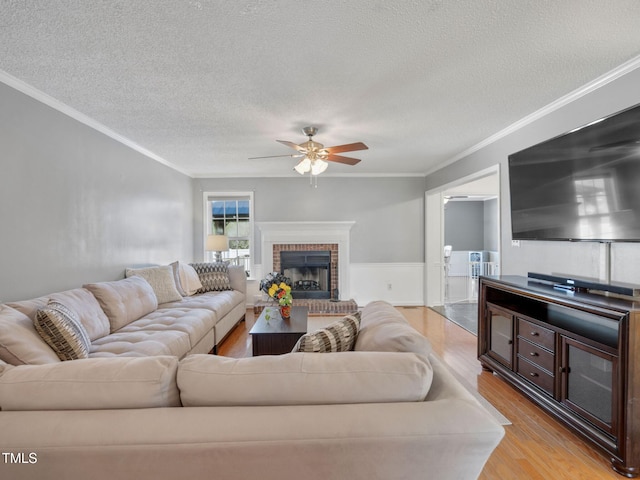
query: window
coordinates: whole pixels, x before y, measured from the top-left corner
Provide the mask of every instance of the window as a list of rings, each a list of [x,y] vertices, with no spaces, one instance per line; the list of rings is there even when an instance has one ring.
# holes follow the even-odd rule
[[[615,203],[616,191],[613,178],[609,176],[595,176],[593,177],[586,177],[574,180],[575,195],[578,212],[580,218],[578,226],[581,236],[595,238],[599,237],[608,238],[615,235],[611,219],[611,212],[617,209]]]
[[[251,254],[253,247],[253,192],[223,193],[210,193],[204,193],[205,201],[205,234],[227,235],[229,242],[229,248],[226,252],[222,252],[222,258],[232,264],[243,265],[249,277],[251,273]],[[204,257],[206,261],[214,261],[215,253],[206,251]]]

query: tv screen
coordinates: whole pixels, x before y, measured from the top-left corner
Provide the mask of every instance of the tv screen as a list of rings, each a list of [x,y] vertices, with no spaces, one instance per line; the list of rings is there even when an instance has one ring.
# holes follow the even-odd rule
[[[640,104],[511,155],[508,160],[510,189],[512,233],[513,239],[528,240],[617,241],[640,241]]]

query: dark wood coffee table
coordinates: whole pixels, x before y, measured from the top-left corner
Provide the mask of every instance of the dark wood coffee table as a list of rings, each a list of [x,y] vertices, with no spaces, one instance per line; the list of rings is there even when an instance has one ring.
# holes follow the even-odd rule
[[[291,310],[291,317],[287,320],[281,319],[278,307],[265,307],[257,320],[249,332],[252,338],[253,352],[253,356],[266,355],[276,355],[290,352],[300,337],[307,332],[308,307],[300,306],[293,306]],[[271,318],[267,321],[267,315]]]

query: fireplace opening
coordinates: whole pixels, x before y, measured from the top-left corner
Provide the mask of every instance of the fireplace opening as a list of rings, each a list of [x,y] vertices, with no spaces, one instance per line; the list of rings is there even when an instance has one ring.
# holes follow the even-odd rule
[[[290,278],[292,282],[292,294],[294,298],[319,299],[327,299],[331,298],[331,251],[280,251],[280,273]]]

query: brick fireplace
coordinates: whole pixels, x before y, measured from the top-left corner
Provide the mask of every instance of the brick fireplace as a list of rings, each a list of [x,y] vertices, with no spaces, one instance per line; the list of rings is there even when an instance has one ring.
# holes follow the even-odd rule
[[[338,266],[339,252],[339,245],[335,243],[318,244],[314,243],[303,243],[299,244],[273,244],[273,271],[280,272],[292,277],[294,285],[294,298],[326,298],[339,299],[339,272]],[[328,251],[329,255],[328,281],[325,285],[322,272],[315,272],[322,269],[322,267],[305,268],[306,273],[302,274],[298,269],[292,269],[300,275],[298,278],[295,273],[291,274],[291,268],[287,271],[283,270],[282,257],[282,252],[297,252],[301,253],[301,257],[306,256],[312,257],[313,252],[323,253]],[[306,291],[301,288],[296,292],[296,285],[305,280],[318,283],[317,290]]]
[[[348,221],[329,222],[331,221],[304,222],[259,222],[255,225],[260,229],[261,259],[261,267],[264,274],[275,271],[280,272],[280,252],[302,250],[314,251],[327,250],[331,252],[331,299],[350,299],[349,283],[350,263],[349,255],[350,249],[350,231],[356,222]],[[335,298],[333,293],[338,290],[339,298]]]

